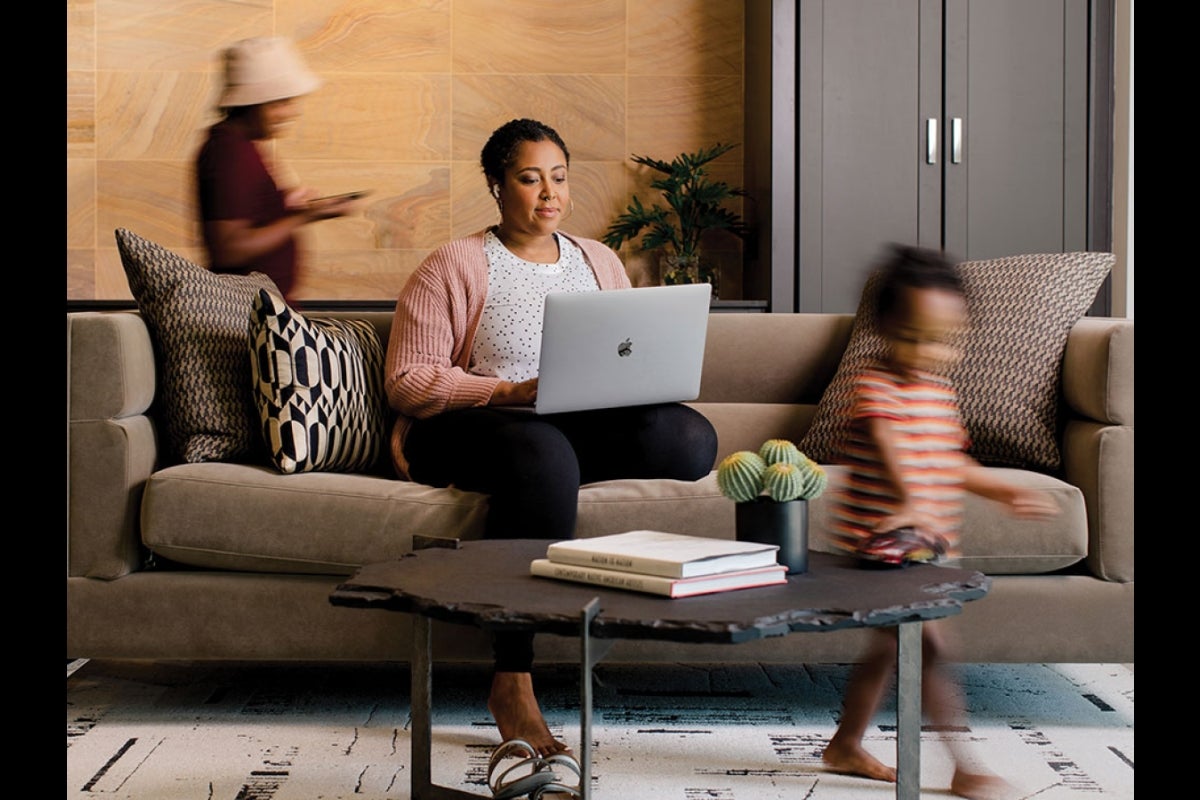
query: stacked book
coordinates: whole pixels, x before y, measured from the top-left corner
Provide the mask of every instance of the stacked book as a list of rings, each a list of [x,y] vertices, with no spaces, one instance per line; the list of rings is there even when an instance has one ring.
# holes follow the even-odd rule
[[[777,563],[778,545],[726,540],[647,530],[639,530],[585,539],[560,541],[548,545],[546,557],[531,561],[531,575],[660,595],[675,598],[786,583],[786,566]]]

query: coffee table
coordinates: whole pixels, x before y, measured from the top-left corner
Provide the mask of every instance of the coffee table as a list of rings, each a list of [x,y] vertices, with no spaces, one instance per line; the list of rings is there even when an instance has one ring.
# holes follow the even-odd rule
[[[530,631],[580,637],[580,786],[584,800],[591,798],[592,670],[617,639],[640,639],[733,644],[769,637],[861,627],[897,627],[897,799],[918,800],[921,709],[921,623],[961,613],[963,603],[986,596],[991,579],[976,571],[925,565],[893,570],[866,570],[847,557],[811,552],[808,571],[788,578],[787,584],[676,599],[529,576],[529,561],[545,555],[546,540],[465,541],[417,537],[423,547],[396,560],[366,565],[330,594],[332,605],[387,609],[414,614],[411,669],[412,693],[412,800],[478,800],[480,795],[432,783],[432,676],[431,627],[433,619],[495,631]]]

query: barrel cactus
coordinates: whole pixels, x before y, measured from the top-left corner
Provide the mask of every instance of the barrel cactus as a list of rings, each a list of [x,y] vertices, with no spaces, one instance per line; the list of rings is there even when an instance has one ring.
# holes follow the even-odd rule
[[[805,456],[805,464],[798,468],[803,477],[801,490],[799,496],[805,499],[812,499],[820,495],[826,488],[828,484],[828,476],[824,468]]]
[[[762,479],[764,492],[776,502],[786,502],[800,498],[804,483],[804,476],[799,467],[795,464],[783,461],[778,461],[767,466]]]
[[[776,463],[801,464],[806,458],[791,440],[781,439],[771,439],[763,443],[759,450],[759,454],[768,466]]]
[[[756,498],[762,491],[762,477],[767,465],[760,455],[750,451],[738,451],[724,458],[718,466],[717,479],[719,489],[725,496],[737,502],[747,502]]]
[[[757,453],[750,451],[738,451],[726,457],[718,466],[717,476],[718,486],[722,494],[740,504],[758,499],[786,502],[798,499],[812,499],[820,495],[827,487],[828,477],[824,469],[805,455],[790,441],[783,439],[772,439],[762,444]]]

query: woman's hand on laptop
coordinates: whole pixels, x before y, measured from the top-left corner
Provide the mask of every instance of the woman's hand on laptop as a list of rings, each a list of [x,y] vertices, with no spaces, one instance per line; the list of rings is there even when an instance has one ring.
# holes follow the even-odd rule
[[[533,405],[537,395],[537,377],[518,383],[503,381],[497,384],[489,401],[489,405],[497,406],[514,405]]]

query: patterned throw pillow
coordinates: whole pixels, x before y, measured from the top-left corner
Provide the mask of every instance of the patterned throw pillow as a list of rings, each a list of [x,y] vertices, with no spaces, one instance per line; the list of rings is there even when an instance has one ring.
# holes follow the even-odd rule
[[[276,468],[284,473],[319,471],[363,471],[374,467],[385,442],[384,350],[374,327],[365,320],[306,319],[273,293],[263,290],[255,297],[248,326],[255,401],[261,421],[261,432]]]
[[[254,296],[262,289],[278,291],[269,277],[258,272],[245,276],[212,272],[121,227],[114,232],[129,285],[155,346],[160,391],[158,412],[164,424],[173,458],[187,462],[262,460],[262,447],[250,391],[250,366],[246,357],[246,322]]]
[[[1012,256],[960,264],[968,301],[969,324],[956,343],[962,357],[949,372],[958,393],[963,420],[971,439],[969,453],[984,465],[1021,467],[1054,474],[1062,467],[1059,448],[1061,363],[1070,329],[1092,304],[1100,287],[1116,260],[1112,253],[1078,252]],[[878,275],[872,275],[865,285],[848,346],[833,379],[823,395],[812,424],[798,446],[815,461],[828,463],[836,460],[848,425],[853,374],[883,351],[882,341],[870,326]]]

